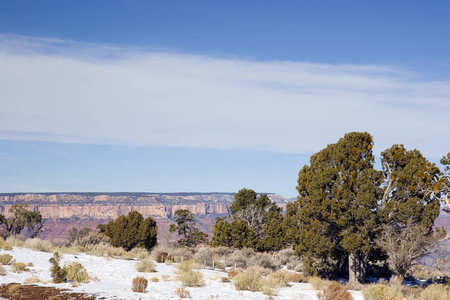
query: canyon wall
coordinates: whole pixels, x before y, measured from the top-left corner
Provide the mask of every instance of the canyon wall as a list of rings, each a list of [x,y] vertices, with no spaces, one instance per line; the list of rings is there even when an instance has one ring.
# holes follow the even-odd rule
[[[192,212],[202,225],[202,230],[210,234],[216,217],[223,217],[229,214],[228,206],[234,201],[234,194],[216,193],[201,193],[197,194],[189,193],[165,194],[138,193],[37,193],[35,194],[0,194],[0,214],[10,217],[9,210],[12,205],[20,203],[28,204],[30,210],[39,211],[45,220],[45,225],[40,237],[46,239],[63,239],[68,237],[67,230],[74,226],[78,228],[85,226],[94,228],[101,223],[106,223],[120,216],[125,215],[132,211],[139,211],[145,218],[151,216],[157,221],[159,238],[167,237],[168,228],[173,221],[172,216],[177,209],[187,209]],[[273,194],[269,194],[269,198],[283,206],[287,201],[283,197]]]

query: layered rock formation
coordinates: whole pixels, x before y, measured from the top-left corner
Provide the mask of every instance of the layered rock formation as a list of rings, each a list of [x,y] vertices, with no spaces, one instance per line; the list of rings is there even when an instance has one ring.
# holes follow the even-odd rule
[[[197,194],[189,193],[165,194],[141,193],[41,193],[37,194],[0,194],[0,213],[8,217],[10,208],[13,204],[22,203],[28,204],[30,209],[40,212],[45,220],[45,226],[40,238],[49,239],[66,239],[68,229],[73,226],[80,228],[84,226],[94,227],[101,223],[106,223],[111,220],[135,210],[140,212],[145,217],[151,216],[157,221],[159,238],[166,236],[168,228],[173,221],[172,216],[177,209],[187,209],[195,214],[196,218],[201,222],[204,231],[210,233],[216,217],[226,216],[229,212],[228,206],[234,201],[234,194],[218,193],[201,193]],[[288,201],[279,195],[269,194],[270,198],[283,206]]]

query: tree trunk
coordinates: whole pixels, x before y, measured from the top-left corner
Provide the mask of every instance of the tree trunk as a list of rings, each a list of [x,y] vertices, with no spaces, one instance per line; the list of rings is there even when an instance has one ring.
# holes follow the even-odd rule
[[[349,284],[352,285],[357,285],[355,284],[364,282],[365,272],[366,270],[365,265],[365,261],[364,257],[360,257],[357,253],[350,253],[349,256]]]

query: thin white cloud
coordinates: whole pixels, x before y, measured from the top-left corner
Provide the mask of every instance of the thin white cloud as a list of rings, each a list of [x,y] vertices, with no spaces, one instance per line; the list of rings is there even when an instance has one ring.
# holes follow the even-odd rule
[[[78,143],[96,143],[210,148],[219,149],[254,149],[281,152],[311,152],[319,150],[350,131],[368,131],[374,136],[377,152],[395,143],[403,143],[409,148],[417,148],[427,155],[438,157],[450,150],[450,81],[424,81],[412,72],[388,66],[364,65],[337,65],[282,61],[254,61],[241,59],[157,52],[136,48],[86,44],[57,40],[0,35],[0,139],[35,140]]]

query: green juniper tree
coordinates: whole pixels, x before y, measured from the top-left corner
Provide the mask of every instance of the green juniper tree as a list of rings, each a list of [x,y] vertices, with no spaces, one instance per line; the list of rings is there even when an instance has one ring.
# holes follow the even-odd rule
[[[329,145],[324,149],[311,157],[310,166],[305,165],[299,173],[297,189],[299,193],[298,202],[299,211],[295,214],[298,223],[297,242],[295,247],[296,253],[307,256],[306,265],[310,272],[324,275],[328,275],[346,265],[348,266],[349,281],[353,283],[364,278],[367,261],[377,224],[375,211],[377,206],[377,197],[379,193],[380,175],[373,167],[374,157],[372,153],[373,143],[372,137],[367,133],[354,132],[347,134],[336,143]],[[347,257],[348,263],[344,262]]]
[[[153,218],[149,217],[144,220],[143,215],[136,211],[132,211],[126,216],[121,216],[105,225],[102,224],[98,226],[100,232],[111,238],[111,244],[116,247],[122,247],[128,251],[136,247],[141,247],[150,250],[157,244],[157,227],[156,222]]]
[[[173,232],[177,231],[178,235],[182,237],[178,242],[181,245],[187,247],[194,247],[201,243],[206,243],[208,235],[205,233],[200,231],[197,227],[198,222],[190,211],[186,209],[179,209],[173,215],[175,219],[176,225],[171,223],[169,231]]]

